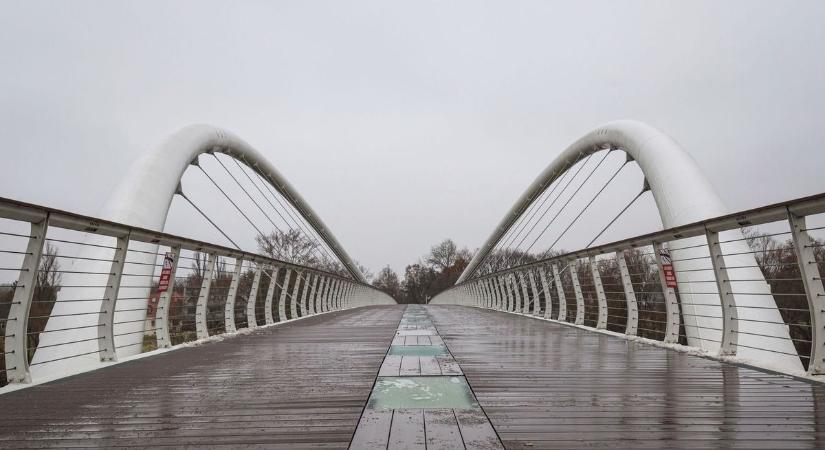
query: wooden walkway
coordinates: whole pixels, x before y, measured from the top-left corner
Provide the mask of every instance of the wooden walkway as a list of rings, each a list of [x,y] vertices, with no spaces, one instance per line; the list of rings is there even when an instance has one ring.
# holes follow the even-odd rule
[[[727,364],[554,323],[505,313],[455,306],[429,306],[428,312],[454,357],[461,367],[480,404],[508,449],[637,448],[750,448],[788,449],[793,448],[825,448],[825,386]]]
[[[380,365],[395,334],[403,309],[399,307],[372,307],[320,315],[193,348],[185,348],[0,396],[0,448],[172,446],[202,446],[234,448],[347,448],[371,390]]]
[[[820,385],[731,365],[532,318],[459,306],[429,306],[405,325],[401,320],[404,306],[363,308],[320,315],[197,347],[185,348],[14,392],[0,396],[0,448],[207,446],[211,448],[348,448],[361,418],[369,419],[368,401],[380,370],[385,381],[397,377],[449,377],[467,379],[479,426],[491,427],[506,449],[575,448],[825,448],[825,388]],[[463,448],[467,443],[459,408],[392,409],[389,436],[392,447]],[[426,356],[413,346],[437,346],[443,339],[450,356]],[[399,355],[387,355],[393,342]],[[407,430],[419,430],[407,440]]]

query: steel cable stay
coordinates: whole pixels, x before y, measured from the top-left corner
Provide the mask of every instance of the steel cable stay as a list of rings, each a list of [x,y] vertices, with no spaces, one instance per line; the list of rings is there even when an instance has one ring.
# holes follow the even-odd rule
[[[607,151],[605,155],[590,172],[562,206],[550,220],[531,245],[530,248],[539,240],[565,209],[587,183],[599,168],[609,155],[611,151]],[[519,262],[523,261],[524,257],[523,256]],[[522,242],[518,243],[520,247]]]
[[[585,161],[567,184],[564,189],[554,201],[545,211],[542,215],[531,228],[522,238],[516,246],[519,249],[526,239],[554,205],[555,203],[561,196],[570,184],[586,165],[587,161]],[[598,169],[607,157],[609,154],[609,150],[592,170],[567,201],[555,215],[551,220],[550,223],[552,223],[581,189]]]
[[[629,160],[623,163],[610,177],[599,190],[581,210],[571,222],[554,241],[548,249],[552,249],[563,237],[566,233],[578,220],[598,198],[621,171],[628,164]],[[540,234],[531,244],[526,251],[527,254],[538,241],[541,236]]]
[[[634,197],[600,232],[589,242],[585,248],[590,248],[599,238],[606,231],[636,202],[643,194],[649,191],[649,189],[645,188]]]
[[[495,246],[499,248],[506,246],[504,253],[509,249],[513,241],[518,238],[523,230],[532,220],[535,214],[558,187],[562,184],[564,180],[571,172],[570,170],[576,163],[572,163],[564,172],[548,196],[544,200],[540,206],[535,210],[533,214],[527,222],[524,222],[524,225],[515,236],[507,241],[502,241]],[[578,173],[587,163],[592,155],[588,155],[581,164],[578,169],[568,181],[556,197],[538,219],[528,232],[528,236],[538,222],[545,216],[547,212],[557,201]],[[504,254],[500,254],[499,257],[504,258]],[[495,247],[492,252],[495,252]]]
[[[525,222],[523,224],[522,228],[512,238],[509,243],[510,244],[520,237],[523,231],[532,221],[536,214],[560,185],[561,185],[564,180],[571,172],[570,169],[580,160],[578,160],[570,165],[564,172],[547,197],[545,197],[537,209],[533,211],[533,213],[529,219]],[[579,169],[574,173],[572,178],[574,178],[583,167],[586,166],[592,155],[588,155],[579,166]],[[557,201],[560,195],[564,192],[564,187],[563,189],[550,205],[549,204],[547,209],[552,208],[553,204]],[[537,224],[546,213],[545,211],[536,222]],[[533,228],[532,228],[526,233],[529,235]],[[534,223],[532,227],[536,227]],[[503,243],[507,245],[507,242]]]
[[[591,154],[582,162],[573,174],[553,201],[542,213],[537,220],[527,235],[529,236],[536,224],[540,223],[541,221],[564,193],[573,181],[581,171],[586,165],[590,158]],[[506,252],[512,247],[512,241],[500,254],[500,258],[505,258]],[[566,176],[570,171],[573,166],[572,164],[564,173],[562,177]],[[585,178],[585,183],[587,180]],[[595,167],[598,168],[598,165]]]
[[[290,218],[308,238],[314,242],[327,257],[333,260],[338,259],[329,253],[329,252],[314,235],[309,232],[301,223],[294,218],[287,207],[283,205],[277,197],[270,191],[269,184],[258,173],[253,170],[260,182],[264,185],[267,190]],[[288,222],[275,205],[271,202],[269,198],[260,188],[256,182],[252,179],[244,168],[234,157],[233,160],[240,170],[259,192],[261,195],[291,230],[292,228]],[[307,228],[312,229],[312,227]]]
[[[283,233],[283,232],[263,209],[260,205],[251,195],[247,190],[239,181],[229,170],[217,156],[214,154],[212,155],[226,172],[235,182],[246,195],[266,218],[275,228],[278,232]],[[321,254],[314,248],[312,250],[317,254]],[[288,223],[286,223],[287,227],[291,230],[293,230]]]
[[[270,194],[276,201],[292,219],[298,226],[303,228],[300,224],[303,220],[299,221],[289,212],[289,208],[285,207],[278,198],[278,196],[272,190],[271,186],[263,180],[262,176],[256,172],[256,174],[263,184],[266,189]],[[328,255],[333,261],[337,260],[341,262],[340,258],[329,254],[324,246],[322,244],[322,248]],[[301,213],[290,203],[290,208],[291,206],[295,210],[299,217],[303,217]],[[317,235],[317,232],[310,226],[307,228]],[[286,197],[283,198],[287,201]]]
[[[241,250],[240,246],[236,243],[210,218],[199,208],[195,205],[193,201],[186,196],[183,192],[178,192],[178,195],[185,199],[194,209],[198,212],[233,245],[236,249]]]
[[[197,165],[203,173],[212,183],[224,196],[235,208],[246,220],[260,235],[264,235],[264,234],[229,196],[200,165]]]
[[[540,196],[543,200],[539,202],[537,197],[530,205],[527,211],[520,215],[518,221],[508,229],[508,231],[496,245],[493,250],[494,252],[498,248],[507,244],[516,238],[535,216],[535,215],[552,195],[568,174],[570,170],[565,170],[561,177],[555,180],[547,186],[549,188],[551,184],[554,188],[550,190],[545,189]]]

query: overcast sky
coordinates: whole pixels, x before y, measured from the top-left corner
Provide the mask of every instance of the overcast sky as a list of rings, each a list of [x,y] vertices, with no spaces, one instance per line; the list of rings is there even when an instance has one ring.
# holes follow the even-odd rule
[[[673,136],[695,157],[730,208],[741,209],[824,191],[825,155],[825,1],[626,1],[580,2],[529,1],[219,2],[75,1],[0,1],[0,130],[3,171],[0,187],[3,196],[94,215],[130,163],[183,125],[206,122],[232,130],[267,156],[299,189],[353,257],[374,270],[389,262],[398,271],[446,236],[472,248],[479,246],[531,180],[568,144],[605,121],[624,118],[643,120]]]

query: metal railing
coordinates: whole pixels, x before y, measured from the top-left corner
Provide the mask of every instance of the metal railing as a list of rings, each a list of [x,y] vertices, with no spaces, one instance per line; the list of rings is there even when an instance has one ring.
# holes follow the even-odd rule
[[[436,296],[430,303],[467,305],[541,317],[546,319],[696,348],[713,356],[730,357],[758,366],[790,373],[825,374],[825,291],[821,277],[825,264],[825,194],[812,196],[731,214],[620,241],[568,253],[467,280]]]
[[[117,360],[119,349],[138,345],[144,352],[250,328],[358,306],[396,303],[389,296],[359,281],[336,274],[218,245],[12,200],[0,198],[0,277],[0,326],[4,333],[3,347],[4,363],[0,370],[8,383],[23,383],[60,373],[71,374]],[[50,327],[49,318],[72,318],[72,326]]]

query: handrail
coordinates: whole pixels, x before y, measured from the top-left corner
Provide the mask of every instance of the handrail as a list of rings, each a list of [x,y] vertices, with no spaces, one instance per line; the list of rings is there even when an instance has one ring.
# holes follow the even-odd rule
[[[711,218],[597,246],[578,250],[464,280],[433,298],[430,303],[467,305],[535,316],[554,321],[614,332],[627,336],[640,336],[667,344],[680,344],[719,358],[737,357],[756,366],[793,374],[825,375],[825,289],[821,278],[825,268],[825,243],[811,236],[812,231],[825,230],[825,226],[807,227],[807,217],[825,213],[825,192]],[[783,231],[753,236],[762,239],[762,247],[752,248],[742,229],[765,224],[782,227]]]
[[[16,282],[6,286],[4,292],[12,294],[0,306],[9,308],[6,317],[0,317],[3,336],[4,367],[0,368],[8,383],[26,383],[55,374],[68,375],[98,367],[103,363],[117,360],[119,349],[130,347],[148,351],[147,347],[165,348],[174,347],[173,334],[185,342],[189,339],[202,340],[218,334],[231,334],[239,328],[249,328],[308,317],[319,313],[369,305],[396,303],[388,295],[359,280],[331,272],[207,242],[48,207],[0,197],[0,218],[29,225],[29,233],[0,233],[0,239],[26,239],[26,249],[0,247],[2,254],[23,257],[18,267],[3,267],[4,271],[18,272]],[[37,285],[47,242],[75,244],[95,254],[60,255],[61,261],[68,260],[79,266],[64,270],[51,270],[71,278],[71,282],[49,286]],[[179,263],[182,251],[201,252],[205,257],[203,273],[196,276],[179,276]],[[115,240],[112,245],[48,238],[48,232],[57,229]],[[52,317],[61,317],[72,323],[56,328],[43,324]],[[221,274],[220,258],[233,258],[232,269]],[[152,268],[147,274],[123,268],[131,264]],[[156,289],[164,272],[168,286],[165,290]],[[74,295],[56,296],[57,290],[67,290]],[[158,252],[158,246],[168,247],[168,253]],[[186,285],[174,281],[182,278],[188,280]],[[39,312],[31,315],[34,304]],[[195,280],[201,287],[190,286]],[[100,264],[110,264],[106,270]]]

